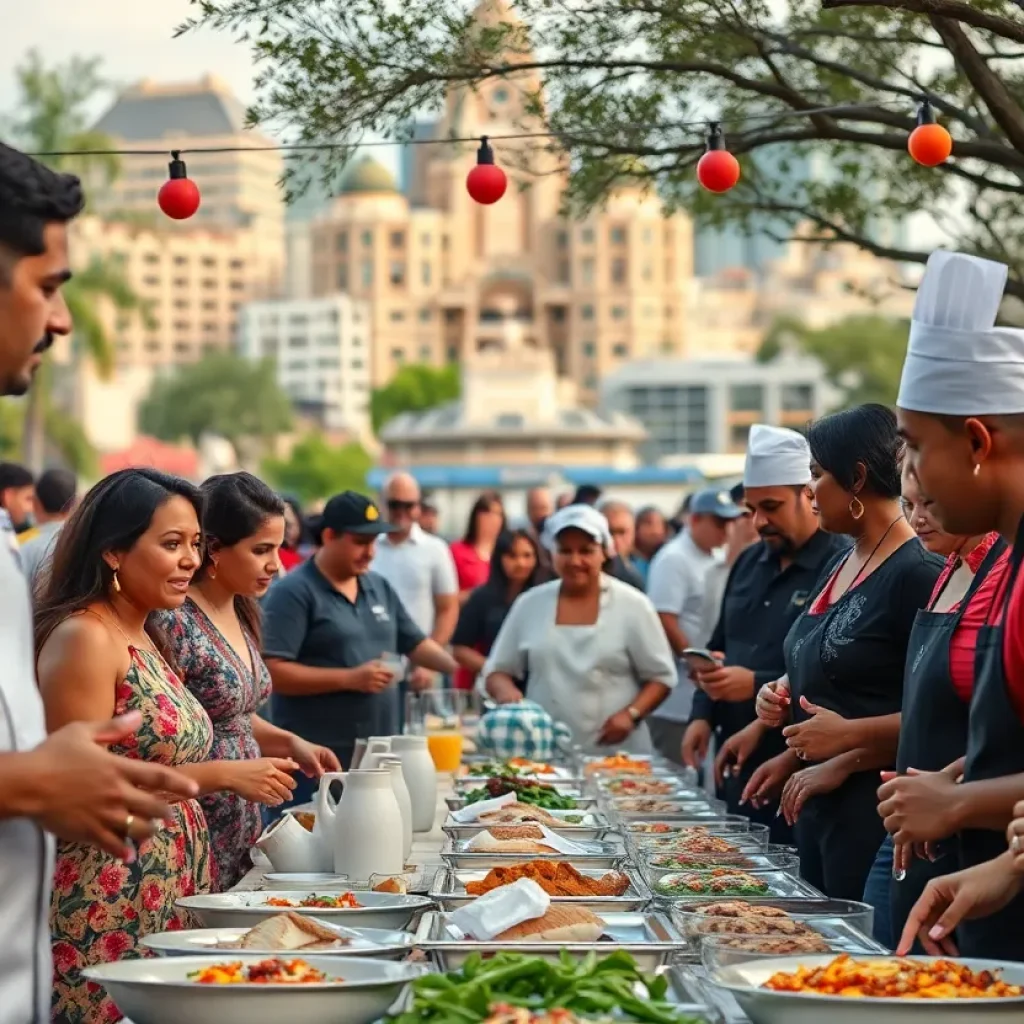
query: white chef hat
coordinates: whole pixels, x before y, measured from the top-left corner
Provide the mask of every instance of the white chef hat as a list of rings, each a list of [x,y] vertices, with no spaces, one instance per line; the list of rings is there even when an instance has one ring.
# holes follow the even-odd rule
[[[743,481],[745,488],[803,485],[810,482],[810,450],[806,438],[795,430],[761,424],[753,424],[749,433]]]
[[[994,326],[1008,274],[1006,265],[960,253],[938,251],[931,253],[917,295],[897,403],[903,409],[924,413],[966,416],[1024,413],[1024,331]]]
[[[605,551],[610,553],[613,549],[613,542],[607,518],[593,506],[581,503],[566,506],[546,518],[541,539],[545,547],[554,552],[558,535],[566,529],[577,529],[585,533],[602,546]]]

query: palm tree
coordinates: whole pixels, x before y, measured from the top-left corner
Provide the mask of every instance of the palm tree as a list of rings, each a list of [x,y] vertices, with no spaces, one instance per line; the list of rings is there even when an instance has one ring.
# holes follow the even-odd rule
[[[23,148],[36,152],[71,154],[44,158],[54,168],[77,173],[98,186],[109,185],[120,171],[117,156],[79,157],[74,154],[92,150],[114,149],[113,139],[88,127],[87,108],[106,85],[99,72],[100,59],[75,57],[49,69],[37,51],[32,51],[15,73],[21,95],[14,114],[3,120],[5,133]],[[75,323],[72,345],[73,364],[89,358],[104,378],[112,372],[114,360],[113,346],[98,312],[106,302],[120,312],[146,311],[115,263],[97,259],[75,274],[64,293]],[[88,471],[92,451],[78,423],[53,401],[53,369],[48,363],[29,395],[22,435],[22,457],[32,470],[42,469],[47,439],[68,463],[80,471]]]

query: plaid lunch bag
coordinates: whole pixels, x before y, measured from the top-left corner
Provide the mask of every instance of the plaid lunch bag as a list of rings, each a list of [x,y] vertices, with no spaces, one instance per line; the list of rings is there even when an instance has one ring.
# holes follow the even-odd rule
[[[572,745],[571,731],[564,723],[555,721],[547,711],[535,702],[524,700],[518,703],[501,705],[484,715],[479,726],[477,741],[480,751],[503,760],[520,757],[541,761],[551,760],[560,752],[568,752]]]

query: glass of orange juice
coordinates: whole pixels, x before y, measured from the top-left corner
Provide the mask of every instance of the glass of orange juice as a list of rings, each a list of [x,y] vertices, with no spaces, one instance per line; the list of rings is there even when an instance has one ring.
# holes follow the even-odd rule
[[[426,735],[428,749],[432,757],[437,771],[441,773],[455,773],[460,769],[463,746],[463,738],[461,732],[456,730],[443,730],[434,732],[428,731]]]

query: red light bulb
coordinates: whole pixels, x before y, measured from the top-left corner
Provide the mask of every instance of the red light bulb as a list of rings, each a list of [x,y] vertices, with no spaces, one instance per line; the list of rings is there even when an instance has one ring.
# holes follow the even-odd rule
[[[917,126],[908,137],[908,151],[914,161],[925,167],[934,167],[942,164],[951,156],[953,148],[953,140],[948,130],[937,122],[929,100],[923,100],[917,114]]]
[[[469,171],[466,181],[466,188],[472,199],[481,205],[490,205],[501,199],[507,188],[507,177],[504,171],[494,163],[494,153],[485,136],[481,138],[481,143],[477,155],[477,164]]]
[[[165,215],[172,219],[183,220],[191,218],[197,211],[201,202],[200,192],[195,183],[188,177],[185,163],[180,159],[176,150],[169,165],[169,180],[158,190],[158,204]]]
[[[714,123],[709,126],[706,151],[697,164],[696,171],[699,184],[708,191],[718,194],[724,193],[732,189],[740,179],[741,174],[739,162],[725,147],[725,141],[719,125]]]

